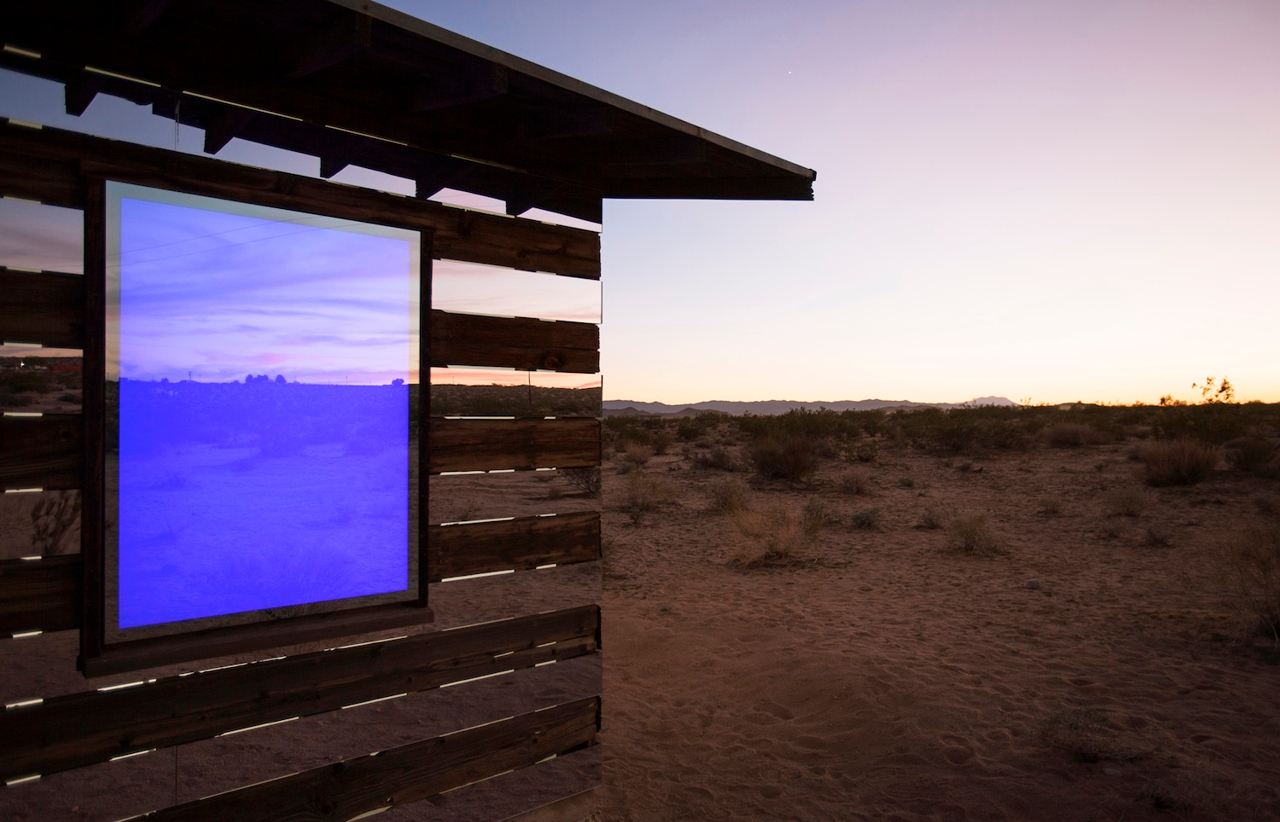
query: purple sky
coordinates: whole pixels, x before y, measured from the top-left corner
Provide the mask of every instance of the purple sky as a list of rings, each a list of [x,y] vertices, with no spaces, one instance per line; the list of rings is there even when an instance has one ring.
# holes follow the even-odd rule
[[[228,205],[219,201],[112,184],[107,195],[119,191],[120,353],[121,376],[133,379],[185,379],[189,372],[200,382],[228,382],[252,374],[283,375],[287,381],[334,384],[385,384],[394,379],[416,379],[416,344],[410,345],[411,319],[416,320],[417,232],[389,229],[372,231],[346,221],[272,209]],[[108,220],[108,275],[113,271],[113,220]],[[109,329],[115,316],[108,311]]]
[[[956,402],[983,394],[1046,401],[1154,401],[1165,393],[1192,399],[1191,383],[1210,375],[1229,375],[1241,398],[1280,401],[1280,276],[1280,47],[1280,5],[1272,0],[917,0],[639,3],[391,0],[399,9],[818,171],[816,203],[609,201],[605,202],[603,366],[609,397],[679,403],[713,399],[903,399]],[[124,102],[99,98],[79,120],[60,114],[61,88],[7,77],[0,84],[0,114],[173,146],[174,126]],[[219,156],[316,174],[317,162],[232,142]],[[409,183],[349,169],[337,179],[409,191]],[[183,128],[180,148],[198,152],[201,133]],[[460,204],[477,200],[446,191],[442,199]]]

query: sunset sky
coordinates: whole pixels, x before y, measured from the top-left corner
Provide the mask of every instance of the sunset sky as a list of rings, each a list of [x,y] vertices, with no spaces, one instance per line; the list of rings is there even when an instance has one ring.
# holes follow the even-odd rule
[[[900,399],[955,402],[986,394],[1039,401],[1155,402],[1162,394],[1191,399],[1191,382],[1226,374],[1242,399],[1280,400],[1280,5],[1271,0],[1037,0],[940,0],[649,2],[392,0],[393,7],[818,171],[815,203],[606,201],[604,227],[603,381],[606,398],[658,401]],[[173,126],[119,101],[97,99],[79,122],[57,112],[61,90],[6,74],[0,80],[0,114],[85,130],[129,129],[135,138],[173,147]],[[261,152],[235,140],[219,157],[249,162]],[[315,174],[316,160],[275,157],[276,164]],[[182,150],[199,150],[200,133],[183,128]]]

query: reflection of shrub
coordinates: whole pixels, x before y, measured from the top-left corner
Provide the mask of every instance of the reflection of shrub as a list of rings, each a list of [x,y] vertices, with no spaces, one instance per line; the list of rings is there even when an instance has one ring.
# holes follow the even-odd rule
[[[752,446],[751,455],[756,470],[763,478],[796,481],[806,478],[815,471],[818,463],[814,441],[803,437],[794,437],[783,441],[769,437],[759,441]]]
[[[559,473],[576,492],[591,497],[599,496],[601,489],[601,471],[599,467],[583,467],[581,468],[568,468],[560,469]]]
[[[81,507],[81,498],[79,492],[47,492],[42,494],[30,513],[33,536],[33,545],[38,555],[45,556],[59,553],[58,548],[64,537],[80,521]]]
[[[1179,440],[1161,441],[1145,444],[1138,452],[1139,458],[1145,467],[1145,477],[1147,484],[1158,487],[1196,484],[1211,475],[1218,462],[1218,452],[1216,448],[1194,440],[1181,439]]]

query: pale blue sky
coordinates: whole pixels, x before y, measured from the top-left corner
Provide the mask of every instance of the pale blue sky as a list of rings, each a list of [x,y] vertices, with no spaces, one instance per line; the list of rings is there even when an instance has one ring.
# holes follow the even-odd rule
[[[713,399],[901,399],[954,402],[989,393],[1036,401],[1154,401],[1165,392],[1191,399],[1191,381],[1226,373],[1242,398],[1280,401],[1280,276],[1280,48],[1280,5],[1268,0],[1132,0],[946,0],[839,2],[652,2],[394,0],[396,8],[818,171],[815,203],[605,201],[603,368],[606,397],[679,403]],[[4,77],[0,113],[63,126],[60,98]],[[127,129],[171,147],[174,128],[123,103],[98,99],[82,121],[128,119]],[[260,155],[235,140],[220,156],[242,162]],[[280,158],[275,163],[315,174],[315,161]],[[183,128],[182,148],[199,150],[199,131]]]

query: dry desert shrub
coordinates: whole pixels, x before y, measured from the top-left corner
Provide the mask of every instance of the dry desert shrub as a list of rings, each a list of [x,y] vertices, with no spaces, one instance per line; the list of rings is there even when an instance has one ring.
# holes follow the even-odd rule
[[[650,475],[636,472],[627,475],[623,487],[623,498],[620,509],[628,515],[634,525],[639,525],[645,516],[672,499],[672,487],[666,482]]]
[[[1214,447],[1192,439],[1179,439],[1146,443],[1138,450],[1138,456],[1145,469],[1145,480],[1147,484],[1156,487],[1196,484],[1210,476],[1216,467],[1218,460],[1218,450]]]
[[[654,447],[629,440],[622,445],[622,460],[619,469],[624,473],[641,470],[654,455]]]
[[[953,518],[948,527],[951,546],[962,553],[971,555],[996,553],[998,546],[987,515],[980,512],[964,512]]]
[[[1280,643],[1280,523],[1272,522],[1247,530],[1238,538],[1231,555],[1232,569],[1240,598],[1240,604],[1254,624],[1257,631]]]
[[[929,506],[922,512],[918,523],[918,527],[929,530],[936,530],[942,528],[946,521],[945,512],[937,506]]]
[[[1040,500],[1038,508],[1038,512],[1047,516],[1056,516],[1062,513],[1062,508],[1061,500],[1058,497],[1048,496]]]
[[[879,527],[881,520],[881,512],[879,508],[869,508],[854,513],[851,520],[852,527],[861,530],[874,530]]]
[[[853,458],[858,462],[867,463],[875,462],[878,456],[879,450],[879,445],[875,442],[865,442],[856,446],[852,453]]]
[[[578,494],[593,498],[598,497],[601,491],[601,471],[599,467],[584,467],[580,468],[568,468],[560,469],[559,473]]]
[[[1043,430],[1042,436],[1050,446],[1059,448],[1078,447],[1100,443],[1105,441],[1105,437],[1098,431],[1088,424],[1066,422],[1047,425]]]
[[[808,497],[802,512],[802,520],[805,528],[817,530],[829,525],[833,525],[839,523],[839,517],[829,504],[817,497]]]
[[[710,509],[715,512],[726,515],[751,507],[751,492],[746,483],[737,478],[729,478],[712,484],[710,491]]]
[[[769,437],[759,440],[752,446],[751,456],[755,469],[762,478],[795,481],[803,480],[815,472],[818,466],[817,442],[805,437],[796,436],[783,440]]]
[[[1117,516],[1137,517],[1144,511],[1148,503],[1147,495],[1141,488],[1134,486],[1124,486],[1112,490],[1107,496],[1105,502],[1107,513]]]
[[[869,472],[859,469],[852,469],[843,474],[840,480],[840,488],[843,493],[851,495],[871,495],[871,480]]]
[[[732,472],[739,470],[738,463],[724,446],[716,446],[704,453],[698,453],[693,456],[693,463],[695,467],[713,469]]]
[[[796,516],[783,506],[774,506],[764,509],[739,509],[730,514],[733,524],[751,543],[730,561],[732,565],[744,569],[794,566],[804,561],[803,553],[815,543],[821,529],[820,523]]]

